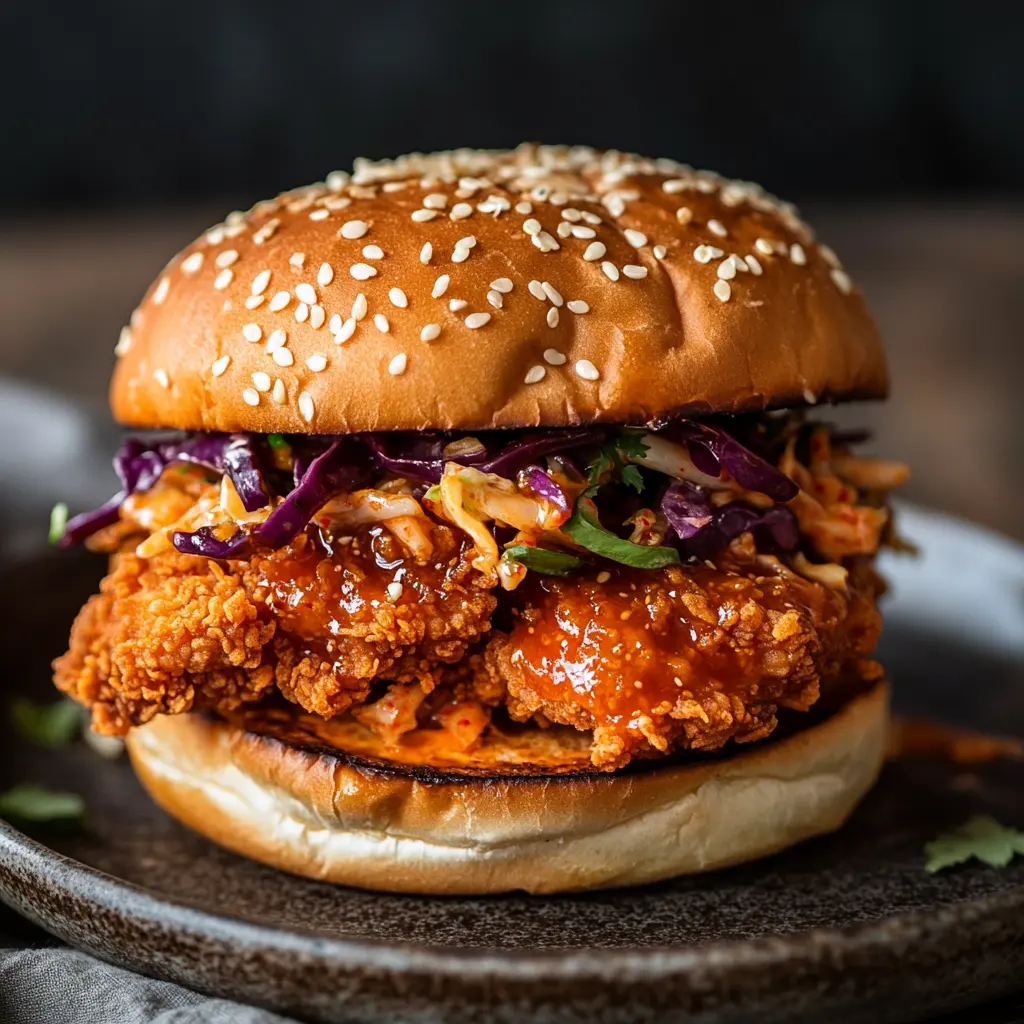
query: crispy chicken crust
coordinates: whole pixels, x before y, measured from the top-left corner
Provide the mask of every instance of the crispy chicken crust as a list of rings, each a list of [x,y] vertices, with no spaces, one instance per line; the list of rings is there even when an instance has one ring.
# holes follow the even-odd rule
[[[494,581],[471,569],[463,548],[445,526],[434,528],[434,556],[426,566],[403,561],[400,586],[390,591],[396,572],[382,567],[398,560],[398,543],[380,529],[366,530],[332,555],[306,534],[291,546],[247,562],[220,562],[170,551],[147,560],[130,553],[115,556],[110,573],[73,623],[68,652],[53,664],[59,689],[91,708],[96,731],[118,735],[158,714],[181,714],[194,708],[232,711],[277,689],[289,700],[327,719],[366,699],[375,680],[385,678],[434,687],[441,666],[456,661],[488,630],[496,602],[490,591]]]

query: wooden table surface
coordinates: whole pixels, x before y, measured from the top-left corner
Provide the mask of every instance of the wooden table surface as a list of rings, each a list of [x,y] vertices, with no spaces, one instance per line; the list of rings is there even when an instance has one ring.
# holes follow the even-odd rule
[[[822,206],[804,211],[865,290],[889,347],[894,388],[890,403],[844,407],[835,413],[844,424],[869,424],[876,429],[875,451],[910,462],[915,476],[904,492],[908,498],[945,509],[1024,540],[1024,205],[926,206],[924,204]],[[0,228],[0,375],[42,384],[101,408],[118,331],[147,285],[173,253],[224,213],[223,207],[27,220]]]

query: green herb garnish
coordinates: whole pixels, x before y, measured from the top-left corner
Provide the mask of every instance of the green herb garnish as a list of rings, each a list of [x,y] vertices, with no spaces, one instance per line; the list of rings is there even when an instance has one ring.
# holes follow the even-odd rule
[[[925,845],[926,871],[933,873],[975,859],[991,867],[1006,867],[1016,855],[1024,856],[1024,832],[1003,826],[990,815],[976,815],[952,832],[942,835]]]
[[[11,717],[16,731],[24,738],[35,744],[53,749],[66,745],[78,733],[82,720],[82,710],[79,705],[68,699],[45,705],[36,705],[25,699],[16,699],[12,706]]]
[[[22,784],[0,794],[0,816],[12,820],[37,823],[79,820],[83,816],[85,808],[84,801],[78,794],[54,791],[38,785]]]
[[[283,434],[277,433],[271,433],[266,436],[267,443],[273,450],[285,450],[290,447]]]
[[[674,548],[663,546],[642,546],[618,537],[602,526],[599,520],[596,506],[590,497],[583,495],[578,499],[573,514],[563,528],[566,533],[581,546],[598,555],[623,564],[644,569],[656,569],[680,562],[680,556]]]
[[[644,480],[639,468],[626,462],[623,456],[633,459],[642,459],[648,447],[643,440],[643,433],[635,431],[623,431],[612,441],[601,445],[596,456],[587,466],[588,487],[586,494],[591,497],[610,475],[617,473],[619,480],[640,494],[644,488]]]
[[[584,565],[583,560],[572,554],[543,548],[524,545],[515,545],[505,550],[501,560],[519,563],[529,569],[545,575],[565,576]]]
[[[63,502],[59,502],[53,506],[50,516],[48,539],[51,544],[58,544],[63,537],[67,526],[69,510],[67,504]]]

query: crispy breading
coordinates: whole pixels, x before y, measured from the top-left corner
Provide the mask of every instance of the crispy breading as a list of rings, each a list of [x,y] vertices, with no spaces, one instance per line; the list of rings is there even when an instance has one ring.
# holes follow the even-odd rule
[[[73,625],[69,652],[54,663],[57,687],[92,708],[96,730],[118,734],[161,713],[182,713],[195,707],[231,710],[266,695],[275,685],[286,698],[327,718],[365,699],[374,681],[384,678],[434,687],[440,666],[456,661],[488,629],[496,601],[490,591],[494,581],[472,570],[464,550],[445,526],[434,528],[435,556],[426,566],[403,560],[401,548],[388,532],[375,528],[362,532],[333,554],[304,534],[294,545],[247,561],[219,562],[169,551],[147,560],[131,554],[116,556],[98,595],[91,598]],[[394,587],[397,567],[401,569],[399,587]]]
[[[808,710],[818,698],[821,680],[872,652],[880,627],[873,574],[865,567],[855,572],[847,596],[790,573],[763,575],[697,566],[676,566],[657,572],[620,572],[606,584],[587,577],[538,581],[524,591],[519,621],[510,634],[494,633],[473,685],[484,692],[507,686],[509,712],[522,721],[540,711],[548,720],[595,732],[591,760],[604,769],[621,767],[634,757],[655,755],[679,748],[714,750],[731,740],[747,742],[763,738],[775,730],[778,707]]]

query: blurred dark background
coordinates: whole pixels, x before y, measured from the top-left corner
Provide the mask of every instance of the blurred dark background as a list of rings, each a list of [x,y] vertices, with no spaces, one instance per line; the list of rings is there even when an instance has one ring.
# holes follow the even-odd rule
[[[1024,538],[1024,233],[1024,3],[983,0],[812,0],[790,3],[569,0],[499,5],[459,0],[310,3],[263,0],[140,0],[84,4],[58,0],[0,2],[0,89],[5,96],[0,191],[0,377],[66,395],[91,422],[102,423],[113,342],[141,293],[173,252],[229,210],[351,164],[352,158],[458,146],[507,146],[525,139],[609,146],[679,159],[757,181],[799,204],[864,289],[890,346],[894,401],[838,414],[877,427],[877,448],[914,464],[911,496]]]

